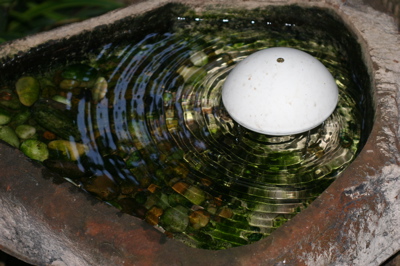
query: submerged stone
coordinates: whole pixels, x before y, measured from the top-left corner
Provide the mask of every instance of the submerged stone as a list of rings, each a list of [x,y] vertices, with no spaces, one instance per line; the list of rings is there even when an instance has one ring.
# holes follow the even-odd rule
[[[12,117],[12,120],[11,120],[9,125],[15,128],[16,127],[19,125],[23,124],[27,122],[31,115],[31,114],[30,110],[24,110],[26,111],[19,112]]]
[[[56,151],[60,153],[67,158],[73,161],[75,161],[79,159],[83,154],[85,154],[88,149],[88,147],[82,143],[78,143],[65,140],[54,140],[49,143],[48,146],[49,149]]]
[[[20,102],[24,105],[27,106],[31,106],[39,99],[40,89],[40,85],[38,81],[33,77],[23,77],[18,80],[16,84],[16,91],[19,97]]]
[[[64,104],[68,107],[71,106],[71,101],[65,97],[58,95],[56,95],[52,97],[52,101],[53,100],[60,103]]]
[[[4,125],[8,124],[11,120],[12,117],[10,112],[0,107],[0,125]]]
[[[15,132],[11,127],[7,126],[0,126],[0,139],[4,141],[13,146],[18,148],[20,146],[20,142]]]
[[[186,66],[181,66],[183,67],[179,68],[177,72],[182,76],[186,83],[190,83],[201,80],[203,78],[207,75],[207,73],[204,68],[199,67],[195,66],[188,67]]]
[[[184,198],[185,197],[194,204],[196,205],[200,205],[205,201],[206,197],[206,195],[204,191],[199,188],[194,186],[190,186],[183,194]]]
[[[46,160],[49,156],[49,152],[46,144],[40,141],[32,139],[28,139],[30,140],[26,140],[22,143],[20,148],[23,153],[30,158],[35,160],[42,161]]]
[[[28,139],[33,138],[36,134],[36,128],[32,126],[28,125],[19,125],[15,130],[15,131],[17,135],[20,139]]]
[[[159,222],[159,218],[163,213],[163,209],[155,206],[153,206],[146,214],[145,221],[146,219],[146,222],[152,225],[157,225]]]
[[[83,181],[83,185],[86,190],[98,196],[99,197],[103,200],[111,200],[115,199],[118,195],[120,191],[119,192],[119,188],[112,178],[106,175],[101,175],[99,176],[93,176],[84,180]]]
[[[75,118],[72,113],[68,111],[68,106],[64,104],[51,100],[39,100],[33,107],[33,117],[39,125],[50,131],[54,133],[60,137],[66,139],[70,139],[72,136],[78,142],[81,138],[79,131],[75,122]]]
[[[207,212],[203,210],[198,210],[193,212],[192,212],[189,217],[190,224],[191,224],[193,228],[197,230],[204,227],[209,223],[210,219],[210,214]]]
[[[92,98],[95,103],[96,103],[102,100],[105,96],[107,92],[108,84],[105,78],[103,77],[99,77],[96,81],[92,89]]]
[[[174,232],[181,232],[185,231],[189,223],[188,212],[188,210],[184,207],[180,205],[177,206],[172,208],[168,208],[161,217],[160,220],[161,221],[163,226],[167,231]]]
[[[190,57],[190,61],[192,62],[194,66],[200,67],[204,66],[209,62],[207,54],[203,51],[199,51],[197,52],[193,52]]]

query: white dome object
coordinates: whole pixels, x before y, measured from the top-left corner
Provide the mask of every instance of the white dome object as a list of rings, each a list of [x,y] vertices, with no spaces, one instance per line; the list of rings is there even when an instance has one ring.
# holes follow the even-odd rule
[[[307,53],[293,48],[277,47],[262,50],[250,55],[238,64],[229,74],[222,88],[222,98],[224,106],[233,119],[242,126],[258,133],[281,136],[305,132],[318,126],[330,116],[336,107],[338,99],[338,89],[335,81],[331,74],[320,61]]]

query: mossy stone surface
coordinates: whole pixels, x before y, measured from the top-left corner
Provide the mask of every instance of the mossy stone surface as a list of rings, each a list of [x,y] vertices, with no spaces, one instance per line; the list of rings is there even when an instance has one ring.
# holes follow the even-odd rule
[[[40,85],[38,81],[35,78],[27,76],[28,77],[23,77],[19,79],[16,83],[16,91],[18,95],[20,101],[23,105],[27,106],[31,106],[38,100],[40,92]]]
[[[168,208],[161,217],[161,221],[164,227],[167,231],[174,232],[183,232],[187,227],[189,223],[189,221],[188,212],[186,208],[180,205],[177,206],[173,208]]]
[[[23,153],[30,158],[35,160],[42,161],[46,160],[49,156],[49,152],[46,144],[40,141],[32,139],[30,139],[25,141],[21,144],[20,148]]]
[[[11,120],[12,116],[11,116],[10,112],[9,112],[6,110],[2,108],[0,108],[0,125],[4,125],[8,124]]]
[[[20,139],[29,139],[34,137],[36,133],[36,128],[30,125],[20,125],[16,127],[15,132]]]
[[[20,144],[20,142],[15,132],[11,127],[7,126],[0,126],[0,140],[2,140],[15,147],[18,148]]]

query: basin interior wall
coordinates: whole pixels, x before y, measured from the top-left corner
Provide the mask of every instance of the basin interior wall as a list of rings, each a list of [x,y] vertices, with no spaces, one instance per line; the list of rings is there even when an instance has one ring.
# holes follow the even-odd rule
[[[121,213],[83,193],[69,183],[61,182],[61,178],[36,162],[29,160],[19,151],[4,143],[0,143],[0,206],[0,248],[10,254],[30,263],[38,265],[166,265],[228,265],[380,265],[400,250],[400,214],[399,119],[400,50],[397,26],[394,18],[358,1],[270,1],[173,1],[187,4],[197,11],[235,7],[251,9],[271,5],[297,4],[301,6],[325,8],[344,22],[353,32],[361,46],[364,61],[370,73],[374,111],[374,123],[369,139],[356,159],[331,186],[304,211],[266,238],[254,244],[226,250],[214,251],[191,248],[162,234],[141,220]],[[139,1],[130,7],[112,12],[103,16],[9,43],[0,46],[0,81],[17,77],[22,73],[36,72],[44,58],[47,67],[65,63],[65,51],[77,58],[88,48],[96,45],[98,36],[105,35],[115,39],[122,38],[127,25],[134,27],[139,38],[155,25],[160,28],[169,28],[168,20],[159,20],[160,6],[168,5],[170,1]],[[391,13],[395,15],[399,12],[392,9]]]

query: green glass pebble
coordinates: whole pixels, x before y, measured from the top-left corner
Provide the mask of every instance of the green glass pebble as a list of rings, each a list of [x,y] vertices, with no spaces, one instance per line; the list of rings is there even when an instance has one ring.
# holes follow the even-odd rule
[[[36,128],[32,126],[28,125],[20,125],[16,127],[15,132],[20,139],[27,139],[34,138],[36,134]]]
[[[206,197],[205,192],[197,187],[193,186],[190,186],[183,194],[184,198],[185,197],[194,204],[196,205],[200,205],[205,201]]]
[[[21,144],[20,149],[24,154],[30,158],[35,160],[42,161],[46,160],[49,156],[49,152],[46,144],[40,141],[32,139],[27,139],[29,140],[26,140]]]
[[[11,121],[9,125],[15,128],[17,126],[26,123],[26,122],[30,117],[31,113],[29,109],[19,112],[13,116]]]
[[[149,210],[152,207],[157,204],[157,200],[158,200],[156,196],[153,194],[151,194],[147,199],[145,203],[143,205],[145,208]]]
[[[31,106],[39,99],[40,89],[40,85],[38,81],[35,78],[27,76],[28,77],[23,77],[19,79],[16,83],[16,91],[18,95],[20,101],[23,105],[27,106]]]
[[[53,100],[39,100],[34,106],[32,110],[32,115],[35,120],[39,125],[48,130],[54,133],[58,136],[65,139],[69,139],[72,137],[77,141],[79,141],[81,137],[75,121],[73,117],[70,112],[66,111],[67,106],[58,102],[54,102]]]
[[[190,57],[190,61],[192,62],[194,66],[200,67],[204,66],[209,62],[207,54],[203,51],[199,51],[197,52],[193,52]]]
[[[168,195],[168,202],[170,206],[185,205],[185,206],[191,204],[185,197],[180,194],[176,193],[172,193]]]
[[[12,116],[11,116],[10,112],[9,112],[6,110],[2,108],[0,108],[0,125],[4,125],[8,124],[11,120]]]
[[[71,141],[63,140],[53,140],[48,144],[48,148],[52,150],[53,152],[57,152],[63,156],[65,158],[74,161],[76,161],[88,151],[88,149],[87,145],[80,143]]]
[[[184,67],[179,68],[177,72],[182,76],[186,83],[193,83],[203,79],[207,74],[206,70],[203,68],[198,67],[194,66],[190,67],[182,66]]]
[[[168,195],[167,195],[164,193],[156,193],[157,201],[156,205],[162,209],[168,209],[166,208],[170,207],[168,200]]]
[[[0,126],[0,140],[2,140],[13,146],[18,148],[20,144],[18,137],[15,132],[11,127],[7,126]]]
[[[95,103],[96,103],[102,100],[106,95],[108,87],[108,84],[105,78],[103,77],[99,77],[96,81],[91,91],[92,91],[92,98]]]
[[[173,208],[168,208],[161,217],[160,221],[165,229],[170,232],[183,232],[187,227],[189,223],[188,212],[188,210],[184,207],[180,205],[177,206]]]
[[[52,97],[52,101],[53,100],[60,103],[65,104],[67,106],[71,106],[71,101],[65,97],[58,95],[56,95]]]

